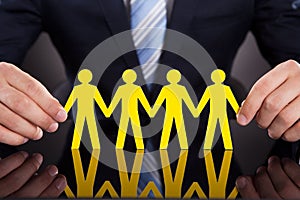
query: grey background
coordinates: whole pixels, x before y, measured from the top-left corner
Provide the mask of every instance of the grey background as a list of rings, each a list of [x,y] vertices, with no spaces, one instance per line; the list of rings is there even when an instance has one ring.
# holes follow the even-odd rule
[[[27,72],[39,80],[51,91],[58,87],[62,82],[66,81],[66,76],[64,70],[64,66],[59,55],[52,44],[47,34],[43,33],[34,44],[28,53],[22,67]],[[254,172],[257,167],[263,163],[266,158],[268,152],[272,146],[273,142],[268,137],[266,131],[259,129],[254,122],[246,127],[241,127],[237,125],[235,121],[231,121],[231,129],[234,145],[234,154],[245,174],[250,174]],[[269,70],[269,65],[262,57],[259,51],[252,33],[249,33],[244,43],[241,47],[235,60],[232,72],[232,76],[237,79],[249,90],[256,80]],[[64,143],[70,122],[68,122],[61,125],[59,131],[54,134],[45,134],[42,140],[31,142],[18,148],[32,152],[39,152],[43,154],[45,158],[45,162],[44,165],[57,163],[64,148]]]

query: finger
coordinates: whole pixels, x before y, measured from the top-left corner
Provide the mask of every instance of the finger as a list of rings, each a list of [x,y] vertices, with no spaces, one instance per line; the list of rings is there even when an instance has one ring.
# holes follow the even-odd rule
[[[297,111],[300,109],[300,96],[297,98],[293,101],[281,111],[278,115],[274,120],[268,129],[268,133],[270,136],[271,137],[277,139],[279,138],[284,134],[286,138],[287,140],[289,136],[288,133],[284,133],[291,127],[299,120],[300,116],[300,112]],[[300,139],[300,133],[298,133],[298,138],[294,138],[296,139]],[[291,137],[296,135],[293,134]]]
[[[8,88],[2,89],[2,92],[0,96],[0,101],[4,104],[11,110],[15,112],[16,114],[21,116],[25,119],[49,132],[53,132],[57,130],[58,126],[57,122],[56,122],[47,114],[32,100],[26,95],[23,93],[11,87],[6,87]]]
[[[259,195],[256,190],[252,181],[252,178],[248,176],[242,176],[244,177],[239,177],[236,182],[236,185],[239,192],[242,197],[242,198],[251,199],[258,199],[260,198]]]
[[[0,111],[1,109],[0,116],[0,124],[1,124],[11,131],[24,137],[36,140],[40,139],[43,135],[43,133],[41,129],[35,126],[34,126],[26,120],[21,117],[13,112],[2,104],[0,102]]]
[[[13,198],[19,198],[23,197],[28,198],[34,198],[39,197],[42,192],[52,183],[58,173],[58,169],[54,166],[48,166],[43,172],[35,176],[23,187],[19,190],[13,194],[8,197]]]
[[[28,153],[21,151],[22,152],[18,152],[14,154],[13,154],[10,156],[1,160],[0,161],[0,179],[7,175],[17,168],[22,165],[28,156]]]
[[[0,182],[0,189],[1,187],[0,193],[0,197],[5,197],[15,192],[21,188],[34,174],[39,168],[41,164],[43,159],[41,155],[39,154],[35,154],[31,157],[23,164],[18,168],[8,175],[3,178]]]
[[[280,197],[277,193],[273,186],[271,181],[266,171],[266,168],[264,167],[260,167],[257,171],[257,173],[255,177],[254,178],[254,183],[255,187],[261,198],[278,199],[280,199]]]
[[[254,117],[260,108],[262,104],[266,97],[283,83],[285,82],[288,76],[288,70],[285,70],[284,67],[285,63],[279,65],[272,70],[266,74],[256,82],[250,91],[249,94],[246,99],[237,116],[237,122],[241,125],[247,125]]]
[[[40,198],[57,198],[64,190],[67,185],[67,183],[66,178],[62,175],[58,175],[57,177],[48,188],[45,191],[44,190],[40,196]]]
[[[286,131],[282,137],[283,140],[291,142],[295,142],[299,140],[300,134],[299,136],[300,132],[300,121],[299,121]]]
[[[274,157],[269,158],[267,171],[275,189],[280,196],[285,199],[290,199],[299,198],[300,192],[298,187],[292,182],[288,176],[284,171],[281,165],[280,159],[278,157],[272,156]]]
[[[27,95],[34,101],[48,114],[54,119],[58,121],[58,122],[62,122],[66,120],[67,119],[67,115],[63,107],[48,91],[42,84],[33,78],[28,74],[22,71],[18,68],[12,65],[9,66],[9,67],[5,69],[5,71],[8,83],[13,87]]]
[[[299,78],[293,78],[295,79],[290,79],[285,82],[278,88],[265,98],[265,99],[258,113],[257,112],[256,120],[260,127],[264,128],[268,128],[277,115],[291,102],[300,94],[300,87],[297,87],[293,89],[292,88],[299,83]]]
[[[0,142],[6,144],[8,144],[14,146],[20,145],[25,143],[29,140],[28,139],[18,134],[13,132],[6,128],[1,125],[0,126]]]
[[[295,162],[287,158],[283,158],[281,162],[282,162],[283,168],[285,172],[290,178],[294,183],[296,185],[300,188],[300,166]]]

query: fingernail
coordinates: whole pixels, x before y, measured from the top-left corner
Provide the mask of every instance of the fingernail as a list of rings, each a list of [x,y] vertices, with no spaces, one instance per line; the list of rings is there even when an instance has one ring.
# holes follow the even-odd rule
[[[64,178],[58,178],[57,180],[56,178],[55,184],[56,188],[60,191],[63,191],[65,188],[67,184]]]
[[[262,126],[257,123],[257,125],[260,129],[264,129]]]
[[[23,144],[27,143],[29,140],[28,138],[24,138]]]
[[[259,167],[256,172],[256,174],[261,173],[264,169],[264,167]]]
[[[246,187],[245,186],[247,185],[247,179],[244,177],[239,177],[236,182],[236,185],[238,189],[242,189]]]
[[[241,107],[244,105],[245,101],[245,100],[241,103]]]
[[[38,153],[34,153],[32,156],[40,163],[38,164],[42,164],[43,160],[43,156],[42,155]]]
[[[268,159],[268,164],[269,164],[273,163],[276,159],[277,158],[273,156]]]
[[[37,127],[37,133],[35,138],[33,139],[36,140],[40,140],[43,136],[43,132],[41,128]]]
[[[242,114],[238,114],[237,116],[238,122],[242,125],[247,125],[248,122],[246,117]]]
[[[27,157],[28,159],[29,154],[28,153],[24,151],[20,151],[20,152],[26,160]]]
[[[58,169],[54,166],[48,166],[47,168],[49,175],[53,177],[57,175],[58,173]]]
[[[60,122],[64,122],[67,118],[67,114],[65,110],[64,111],[63,109],[59,111],[56,116],[56,120]]]
[[[47,131],[51,133],[55,132],[58,128],[59,124],[58,126],[58,123],[55,123],[51,124],[47,130]]]

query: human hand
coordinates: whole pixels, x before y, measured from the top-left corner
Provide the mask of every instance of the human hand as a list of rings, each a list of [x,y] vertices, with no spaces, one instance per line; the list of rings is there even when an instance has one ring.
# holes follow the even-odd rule
[[[243,198],[252,199],[264,198],[273,199],[300,199],[300,166],[296,163],[289,159],[285,158],[281,160],[277,157],[271,157],[268,163],[268,167],[262,167],[258,168],[257,173],[254,177],[247,176],[239,177],[236,182],[237,188]]]
[[[300,139],[300,120],[299,122],[300,114],[300,65],[295,61],[290,60],[279,65],[265,75],[255,83],[243,104],[237,116],[237,120],[240,125],[247,125],[255,117],[259,126],[265,129],[268,129],[268,135],[273,139],[277,139],[281,138],[287,141],[296,141]]]
[[[42,137],[43,133],[42,129],[51,132],[55,132],[58,128],[58,122],[66,121],[67,115],[60,103],[51,95],[43,85],[26,73],[22,71],[12,64],[4,63],[0,63],[0,142],[12,145],[20,145],[27,142],[29,139],[36,140],[40,139]]]
[[[43,157],[39,154],[33,154],[30,158],[27,152],[18,152],[0,161],[0,198],[8,197],[11,198],[33,198],[37,197],[44,198],[57,198],[64,190],[67,184],[64,175],[58,175],[58,169],[54,166],[49,166],[43,171],[37,175],[34,175],[40,167],[43,160]]]

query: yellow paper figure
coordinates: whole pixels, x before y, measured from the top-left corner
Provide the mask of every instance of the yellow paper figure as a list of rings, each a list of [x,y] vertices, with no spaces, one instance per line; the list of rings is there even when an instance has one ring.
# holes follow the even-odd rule
[[[225,72],[219,69],[212,72],[211,78],[214,83],[213,85],[207,87],[201,100],[197,108],[199,115],[207,103],[210,99],[210,112],[209,117],[206,134],[204,144],[204,149],[211,150],[214,137],[217,121],[219,121],[221,131],[224,145],[225,149],[229,150],[233,149],[230,131],[227,113],[227,99],[236,113],[239,111],[239,106],[229,86],[224,85],[223,83],[226,77]]]
[[[214,199],[225,199],[226,197],[226,191],[231,163],[233,151],[229,150],[225,151],[224,154],[222,163],[221,168],[219,172],[219,177],[217,177],[215,169],[215,164],[213,159],[212,152],[209,150],[204,150],[204,155],[205,163],[207,174],[209,189],[209,198]],[[235,199],[238,193],[237,189],[235,186],[227,198],[230,199]]]
[[[77,111],[73,140],[72,145],[72,149],[79,149],[83,128],[86,119],[87,123],[90,137],[93,149],[100,149],[100,144],[99,140],[94,111],[94,101],[96,101],[103,113],[107,116],[107,108],[96,86],[89,84],[93,77],[91,71],[84,69],[79,72],[78,78],[81,83],[80,85],[74,87],[74,88],[70,95],[65,107],[66,112],[70,112],[69,111],[77,99],[78,110]]]
[[[147,99],[143,91],[140,86],[134,84],[137,78],[137,73],[133,70],[126,70],[123,74],[122,78],[125,84],[121,86],[117,89],[116,93],[108,109],[108,116],[110,116],[120,101],[122,101],[122,109],[116,145],[116,149],[123,149],[124,147],[127,129],[130,120],[131,124],[136,144],[136,149],[144,149],[144,145],[139,116],[138,109],[138,102],[139,100],[149,115],[151,108]]]
[[[166,101],[166,110],[164,123],[162,133],[161,141],[160,145],[160,149],[167,149],[168,144],[170,136],[171,129],[173,122],[174,119],[178,135],[180,145],[181,149],[188,149],[188,144],[185,127],[183,115],[182,110],[182,102],[186,102],[185,103],[195,118],[196,117],[197,111],[185,87],[177,83],[181,80],[181,73],[177,70],[170,70],[167,75],[167,79],[170,84],[163,87],[155,103],[152,111],[150,116],[153,117],[157,112],[161,106],[164,101]]]

